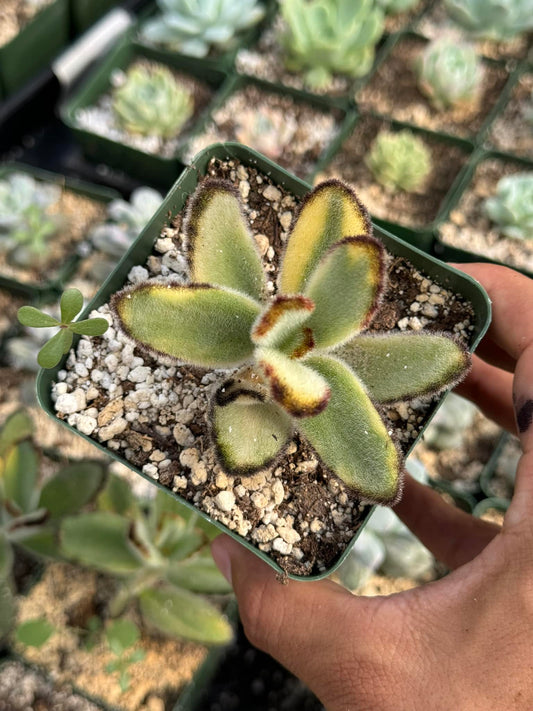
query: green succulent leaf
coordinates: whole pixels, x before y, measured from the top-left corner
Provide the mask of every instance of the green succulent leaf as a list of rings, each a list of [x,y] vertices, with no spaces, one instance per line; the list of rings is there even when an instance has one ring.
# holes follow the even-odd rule
[[[8,540],[6,534],[2,531],[0,531],[0,582],[8,579],[11,574],[14,558],[12,546]]]
[[[18,410],[7,418],[0,433],[0,457],[4,455],[12,446],[32,436],[33,432],[33,421],[29,414],[22,410]]]
[[[226,617],[216,608],[205,600],[190,592],[167,585],[156,589],[148,589],[142,592],[139,599],[141,612],[144,619],[150,623],[163,634],[191,640],[207,644],[225,644],[230,642],[233,636],[233,631]]]
[[[51,327],[60,325],[60,322],[55,318],[47,314],[32,306],[23,306],[18,309],[17,318],[21,324],[28,327],[39,328]]]
[[[70,324],[83,307],[83,295],[77,288],[69,288],[63,292],[60,300],[61,322],[65,324]]]
[[[270,384],[271,396],[285,410],[293,416],[298,418],[315,416],[327,406],[330,395],[330,390],[327,382],[322,376],[302,361],[293,359],[274,349],[258,348],[256,352],[256,359]]]
[[[186,232],[189,238],[189,257],[192,281],[198,283],[207,283],[236,290],[259,301],[264,288],[264,274],[259,254],[243,213],[238,193],[230,182],[212,179],[204,181],[192,199],[186,224]]]
[[[107,512],[93,512],[69,517],[63,520],[60,530],[60,538],[63,554],[85,564],[118,575],[128,574],[140,569],[143,565],[142,554],[135,545],[130,536],[131,522],[127,519],[115,514]]]
[[[53,625],[45,618],[42,617],[28,620],[19,624],[17,627],[15,635],[17,641],[25,646],[39,648],[45,644],[55,631]]]
[[[62,329],[52,337],[41,349],[38,354],[37,360],[39,365],[43,368],[53,368],[59,363],[63,355],[68,352],[72,344],[73,334],[69,329]]]
[[[315,303],[315,310],[306,324],[312,331],[314,343],[319,348],[326,348],[346,340],[367,327],[373,317],[383,290],[384,282],[384,249],[378,241],[369,237],[349,237],[334,245],[323,258],[313,273],[306,288],[305,294]]]
[[[465,376],[470,364],[470,357],[467,351],[456,343],[452,338],[443,335],[397,333],[385,335],[360,335],[344,346],[338,351],[338,355],[349,364],[365,384],[372,399],[382,403],[390,403],[411,398],[436,394],[458,383]]]
[[[4,494],[6,498],[12,502],[25,514],[35,509],[35,497],[39,466],[39,460],[36,450],[30,442],[23,441],[11,449],[6,457],[3,474]]]
[[[279,281],[280,291],[286,294],[306,293],[308,280],[322,258],[333,245],[346,237],[371,234],[371,226],[369,216],[350,188],[337,180],[329,180],[322,183],[307,195],[288,240],[282,263]]]
[[[210,594],[222,594],[231,592],[232,588],[221,573],[210,556],[198,556],[198,557],[181,562],[177,565],[170,565],[167,575],[169,582],[178,587],[194,592]]]
[[[126,619],[119,619],[111,622],[107,627],[105,633],[107,642],[111,650],[115,655],[120,656],[129,648],[135,645],[140,638],[140,633],[136,624],[130,620]]]
[[[51,524],[42,526],[28,527],[23,537],[18,538],[17,542],[24,548],[40,556],[55,559],[61,558],[55,527]]]
[[[125,332],[154,356],[162,355],[204,367],[229,367],[237,365],[249,359],[253,352],[253,345],[250,338],[250,330],[260,311],[260,305],[245,295],[219,288],[200,285],[184,286],[177,284],[150,283],[119,292],[113,296],[112,305]]]
[[[130,486],[126,480],[115,474],[109,472],[106,484],[97,498],[98,509],[102,511],[107,511],[123,515],[135,511],[137,507],[137,503]]]
[[[177,562],[185,559],[194,553],[205,544],[205,538],[201,532],[197,531],[176,530],[176,526],[170,521],[166,521],[157,542],[158,548],[165,557]]]
[[[314,309],[314,305],[311,300],[300,295],[292,296],[278,295],[264,310],[254,325],[251,336],[254,343],[263,347],[272,348],[278,348],[284,350],[288,347],[290,349],[293,342],[297,344],[301,341],[302,327],[309,318]],[[296,340],[293,339],[297,334]]]
[[[232,471],[248,472],[262,468],[273,462],[292,435],[292,419],[275,403],[264,401],[264,396],[256,391],[244,388],[240,389],[221,388],[215,395],[212,417],[212,429],[217,451],[225,469]]]
[[[12,629],[15,619],[15,599],[8,580],[0,578],[0,640],[2,640]]]
[[[91,336],[99,336],[106,332],[109,327],[108,321],[104,318],[91,318],[69,324],[69,328],[73,333]]]
[[[39,501],[39,506],[47,509],[53,518],[75,513],[92,500],[102,483],[104,475],[104,469],[100,464],[89,462],[78,462],[64,467],[45,483],[43,487]]]
[[[400,454],[387,432],[385,425],[368,396],[363,385],[344,363],[329,356],[316,356],[306,359],[306,363],[324,377],[331,389],[331,398],[326,409],[317,416],[299,420],[298,427],[309,441],[326,467],[367,500],[378,503],[393,503],[399,495],[401,462]]]

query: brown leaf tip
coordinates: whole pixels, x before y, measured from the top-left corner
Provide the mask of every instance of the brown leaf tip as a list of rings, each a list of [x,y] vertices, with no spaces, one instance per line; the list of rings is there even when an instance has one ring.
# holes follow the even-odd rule
[[[288,296],[286,295],[277,295],[272,302],[270,306],[261,316],[259,320],[252,330],[252,339],[259,339],[265,336],[268,332],[272,330],[282,317],[290,311],[300,311],[304,310],[312,313],[315,307],[314,302],[310,299],[301,295]]]

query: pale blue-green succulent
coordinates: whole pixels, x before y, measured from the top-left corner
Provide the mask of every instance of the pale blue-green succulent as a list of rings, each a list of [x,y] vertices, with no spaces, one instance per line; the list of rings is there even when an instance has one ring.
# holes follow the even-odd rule
[[[513,239],[529,240],[533,238],[533,172],[525,172],[503,177],[498,183],[495,195],[487,199],[484,204],[484,208],[487,215],[499,228],[502,234]]]
[[[410,130],[406,129],[398,132],[381,131],[375,139],[364,161],[378,182],[389,190],[401,189],[407,192],[413,192],[422,187],[431,171],[432,167],[432,159],[430,151],[422,139],[415,136]]]
[[[56,234],[61,222],[57,216],[49,214],[50,207],[59,200],[61,188],[56,185],[36,180],[28,174],[15,172],[0,181],[0,251],[6,254],[8,260],[20,266],[30,266],[40,262],[45,258],[49,241]]]
[[[305,199],[287,241],[274,298],[266,295],[266,276],[236,190],[224,180],[205,179],[192,196],[184,226],[189,246],[190,284],[154,281],[126,288],[112,297],[111,306],[121,328],[147,354],[207,369],[227,369],[231,371],[212,397],[210,428],[222,466],[229,472],[252,472],[273,464],[284,452],[296,429],[311,445],[324,466],[367,500],[388,503],[397,500],[401,487],[401,455],[376,407],[408,398],[434,395],[461,379],[469,365],[469,354],[452,339],[440,334],[364,334],[379,305],[385,286],[387,257],[383,245],[373,237],[369,215],[348,187],[334,179],[318,185]]]
[[[235,36],[240,32],[257,24],[264,16],[264,8],[258,0],[193,0],[157,0],[159,15],[145,23],[141,29],[141,36],[144,40],[184,54],[196,57],[205,57],[212,48],[223,50],[231,46],[235,41]]]
[[[510,40],[533,29],[533,0],[445,0],[444,5],[450,17],[475,37],[500,41]]]
[[[461,105],[470,105],[478,98],[483,74],[483,68],[475,50],[474,46],[457,40],[451,37],[441,37],[429,43],[421,53],[415,67],[418,78],[418,85],[423,94],[427,96],[434,108],[440,111]]]
[[[284,55],[284,62],[289,71],[302,72],[306,83],[313,89],[326,88],[335,74],[345,75],[351,78],[361,77],[369,72],[374,60],[375,46],[383,34],[383,11],[371,0],[281,0],[280,11],[286,26],[280,40]]]
[[[162,139],[175,138],[194,112],[194,105],[191,92],[177,81],[171,70],[162,65],[145,65],[137,63],[131,66],[127,71],[124,83],[114,90],[112,107],[119,125],[127,132],[144,136],[156,136]]]

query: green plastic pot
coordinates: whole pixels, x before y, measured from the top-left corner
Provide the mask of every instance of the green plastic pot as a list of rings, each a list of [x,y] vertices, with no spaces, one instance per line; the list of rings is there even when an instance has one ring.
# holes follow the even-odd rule
[[[64,46],[68,43],[69,33],[69,0],[55,0],[52,4],[39,11],[31,21],[9,42],[0,48],[0,82],[6,95],[12,93],[41,70],[45,69]]]
[[[78,254],[74,253],[66,257],[55,273],[48,275],[39,282],[21,282],[11,277],[0,274],[0,286],[4,287],[31,300],[41,303],[53,299],[62,290],[66,283],[73,275],[81,259]],[[120,197],[118,193],[112,189],[91,184],[30,166],[14,163],[0,165],[0,180],[12,173],[17,172],[27,173],[39,181],[53,183],[72,192],[99,202],[107,203]]]
[[[473,154],[468,164],[458,180],[448,201],[446,209],[441,215],[435,227],[435,238],[433,250],[434,254],[442,260],[462,263],[477,262],[492,263],[510,267],[532,278],[533,272],[513,265],[505,264],[488,256],[450,245],[442,241],[439,230],[449,217],[451,212],[457,207],[463,195],[468,189],[473,180],[476,169],[484,161],[491,159],[496,159],[513,164],[525,171],[533,171],[533,162],[528,160],[496,151],[488,151],[481,149]]]
[[[510,502],[507,500],[495,497],[492,497],[481,500],[476,506],[473,513],[476,517],[480,518],[488,511],[492,509],[498,511],[502,513],[506,512],[509,506]]]
[[[123,43],[119,43],[98,68],[94,71],[83,85],[61,107],[60,111],[62,119],[72,132],[88,158],[115,167],[144,182],[152,184],[166,190],[177,179],[183,168],[178,155],[169,158],[147,153],[133,147],[93,133],[79,126],[75,116],[78,110],[95,104],[99,97],[110,89],[112,73],[118,69],[125,70],[133,60],[144,58],[166,65],[173,69],[180,70],[206,82],[216,91],[226,78],[226,74],[222,71],[201,66],[189,58],[185,64],[178,55],[173,57],[158,50],[139,46],[126,39]],[[203,118],[199,117],[195,123],[200,123]]]
[[[87,29],[108,11],[120,4],[120,0],[70,0],[72,31],[73,36],[83,33]]]
[[[303,197],[310,189],[310,185],[290,174],[263,156],[239,144],[214,144],[197,155],[189,169],[185,170],[168,194],[158,211],[139,237],[131,246],[95,297],[79,317],[84,318],[94,309],[107,302],[112,294],[122,287],[131,268],[136,265],[144,263],[168,218],[169,210],[173,215],[180,211],[200,180],[206,173],[210,158],[233,159],[268,174],[272,179],[297,197]],[[472,303],[475,313],[471,350],[476,347],[488,327],[491,311],[490,302],[485,292],[475,280],[411,246],[386,231],[376,228],[375,233],[395,256],[408,258],[414,266],[434,279],[447,288],[461,294]],[[65,358],[55,369],[39,371],[37,383],[38,398],[42,407],[51,417],[67,426],[55,413],[51,396],[52,383],[57,380],[57,373],[63,366]],[[282,574],[282,569],[267,555],[217,521],[212,521],[206,514],[193,508],[192,504],[173,494],[184,505],[197,512],[221,530],[234,538]],[[68,426],[74,432],[139,474],[156,486],[162,486],[113,452],[106,449],[100,444]],[[328,570],[313,576],[288,575],[299,580],[315,580],[329,575],[347,556],[358,535],[356,534],[341,556]],[[426,426],[437,408],[436,404],[424,426]],[[370,505],[367,509],[367,518],[371,511]]]

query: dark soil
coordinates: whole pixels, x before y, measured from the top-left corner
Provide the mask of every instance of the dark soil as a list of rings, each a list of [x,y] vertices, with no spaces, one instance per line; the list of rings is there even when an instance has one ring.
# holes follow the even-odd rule
[[[508,72],[502,67],[484,61],[484,76],[481,91],[478,100],[471,105],[454,108],[438,113],[419,90],[414,67],[415,61],[427,43],[424,39],[411,36],[402,39],[379,66],[369,82],[356,95],[356,100],[361,109],[378,113],[408,123],[428,129],[464,138],[472,138],[477,134],[495,105],[508,78]]]
[[[413,193],[400,190],[388,190],[379,184],[365,163],[365,159],[378,132],[391,130],[390,122],[364,114],[356,124],[351,134],[344,142],[332,161],[325,169],[323,175],[338,177],[351,184],[373,217],[387,220],[413,229],[422,229],[430,224],[437,216],[444,206],[444,201],[460,171],[468,157],[467,151],[461,147],[435,136],[421,135],[423,141],[430,151],[432,160],[432,169],[424,185]]]

